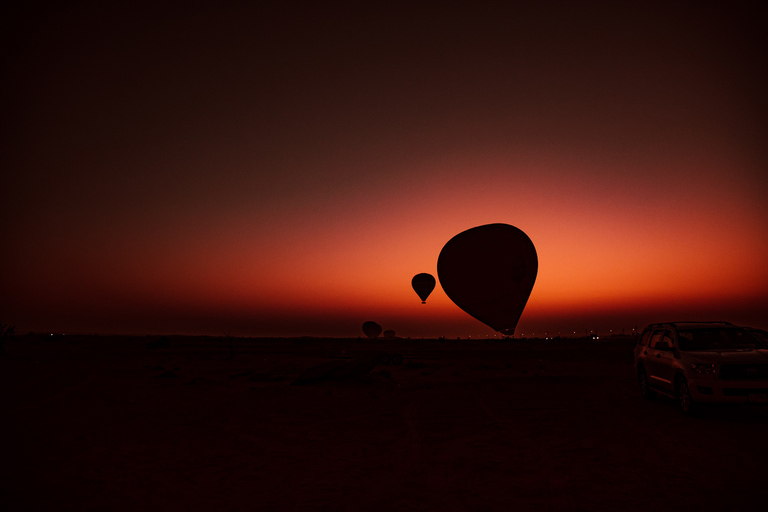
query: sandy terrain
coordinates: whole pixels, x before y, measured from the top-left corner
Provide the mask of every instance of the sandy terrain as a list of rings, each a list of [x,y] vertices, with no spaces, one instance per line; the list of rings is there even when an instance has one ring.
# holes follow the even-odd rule
[[[232,360],[226,345],[211,338],[171,338],[169,348],[147,348],[148,338],[101,338],[67,337],[54,340],[21,338],[7,343],[7,357],[0,359],[2,394],[2,510],[134,510],[436,511],[469,510],[739,510],[766,500],[768,409],[716,408],[695,419],[682,416],[668,400],[644,401],[638,395],[632,373],[630,342],[492,343],[481,341],[236,340]],[[402,364],[379,364],[361,378],[354,378],[379,350],[403,355]],[[337,381],[323,380],[321,371],[304,372],[318,364],[344,366]],[[308,385],[290,385],[303,374]]]

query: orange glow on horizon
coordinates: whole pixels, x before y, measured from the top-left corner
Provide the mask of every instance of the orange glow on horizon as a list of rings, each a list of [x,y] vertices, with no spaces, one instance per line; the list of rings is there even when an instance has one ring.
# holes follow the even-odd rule
[[[736,302],[763,296],[768,286],[768,266],[763,264],[768,248],[765,219],[752,217],[737,205],[745,191],[737,187],[724,190],[714,184],[692,195],[666,194],[643,209],[643,197],[659,189],[639,190],[634,201],[619,200],[605,191],[584,189],[583,199],[564,195],[572,183],[556,181],[557,172],[544,166],[523,174],[550,185],[517,190],[513,173],[494,172],[492,181],[479,184],[460,176],[471,175],[470,168],[448,169],[455,179],[465,181],[454,188],[415,189],[401,183],[397,202],[349,200],[346,211],[333,209],[305,220],[285,211],[267,219],[223,213],[233,221],[225,225],[213,217],[196,232],[172,232],[173,225],[158,225],[147,237],[157,245],[126,245],[124,237],[107,240],[85,276],[66,272],[68,261],[82,261],[83,254],[59,259],[59,282],[86,302],[100,295],[146,307],[217,311],[224,316],[331,316],[402,319],[411,324],[464,320],[467,316],[446,297],[439,284],[423,306],[409,284],[414,274],[427,271],[437,278],[436,261],[444,242],[466,228],[490,222],[507,222],[523,229],[535,243],[539,259],[539,274],[520,324],[550,322],[563,314],[589,316],[590,311],[630,311],[635,307]],[[707,211],[706,203],[717,199],[722,208]],[[723,217],[721,211],[733,211],[733,216]],[[489,329],[477,322],[479,332]]]

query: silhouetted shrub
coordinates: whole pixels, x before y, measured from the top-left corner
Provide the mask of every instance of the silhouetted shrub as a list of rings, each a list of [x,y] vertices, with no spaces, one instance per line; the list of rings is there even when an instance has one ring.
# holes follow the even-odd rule
[[[166,336],[162,336],[156,340],[152,340],[147,343],[147,348],[150,349],[165,348],[169,348],[170,344],[170,339]]]
[[[10,338],[14,333],[15,327],[10,325],[11,324],[0,323],[0,355],[5,355],[5,343],[6,339]]]

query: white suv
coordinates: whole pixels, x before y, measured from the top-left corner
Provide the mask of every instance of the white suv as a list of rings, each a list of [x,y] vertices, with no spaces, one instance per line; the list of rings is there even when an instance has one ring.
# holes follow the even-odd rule
[[[694,414],[700,403],[757,403],[768,404],[768,352],[766,345],[745,329],[726,322],[674,322],[653,324],[645,328],[638,340],[634,353],[634,363],[641,394],[644,398],[654,398],[657,392],[675,398],[683,414]]]

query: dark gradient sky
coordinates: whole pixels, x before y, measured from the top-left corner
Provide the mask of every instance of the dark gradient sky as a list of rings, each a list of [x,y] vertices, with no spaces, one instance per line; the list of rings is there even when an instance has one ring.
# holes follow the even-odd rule
[[[766,11],[761,2],[580,2],[554,8],[538,2],[415,6],[408,3],[324,2],[313,7],[283,6],[284,2],[221,2],[205,7],[186,2],[96,2],[5,10],[3,84],[1,319],[27,331],[359,336],[361,322],[372,319],[404,336],[488,336],[494,332],[456,308],[438,285],[425,306],[410,288],[410,278],[419,271],[435,274],[438,252],[453,235],[479,224],[503,222],[523,229],[537,246],[540,273],[517,333],[608,331],[673,319],[724,319],[768,328],[768,203]]]

